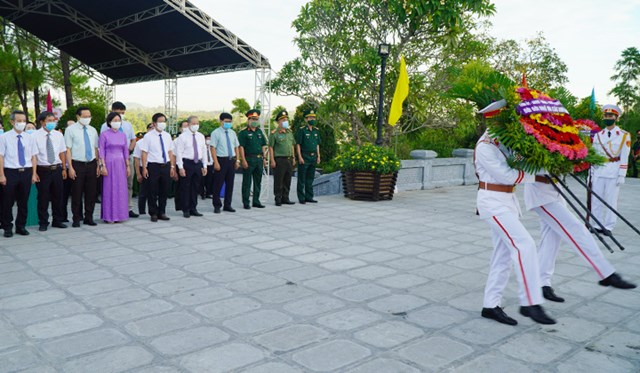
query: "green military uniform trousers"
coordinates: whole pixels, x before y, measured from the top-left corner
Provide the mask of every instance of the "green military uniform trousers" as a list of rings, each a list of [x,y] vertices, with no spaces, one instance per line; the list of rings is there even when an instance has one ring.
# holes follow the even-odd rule
[[[293,171],[293,157],[280,157],[276,156],[275,159],[276,166],[274,170],[274,194],[276,203],[284,203],[289,202],[289,195],[291,182]]]
[[[253,204],[256,205],[262,204],[260,202],[261,185],[263,172],[263,155],[245,155],[248,166],[246,169],[243,169],[242,192],[242,200],[244,205],[250,205],[250,199],[251,185],[253,181]]]
[[[307,152],[301,151],[304,164],[299,164],[297,171],[297,194],[298,198],[301,203],[307,201],[312,200],[314,196],[313,189],[313,183],[315,175],[317,160],[317,152]]]

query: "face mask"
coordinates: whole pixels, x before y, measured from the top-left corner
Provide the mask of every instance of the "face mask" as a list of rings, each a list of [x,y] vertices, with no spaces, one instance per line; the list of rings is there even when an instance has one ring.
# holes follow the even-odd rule
[[[180,131],[182,132],[180,133],[184,133],[186,129],[186,127],[182,127]]]
[[[0,134],[4,134],[4,129],[0,129]]]
[[[251,123],[250,121],[250,125],[252,128],[256,128],[259,127],[259,122],[257,121],[252,121]]]
[[[210,140],[207,140],[205,141],[206,145],[210,145]]]
[[[191,125],[190,128],[191,132],[195,133],[196,132],[199,130],[199,125]]]
[[[25,132],[29,134],[31,134],[36,130],[30,129],[25,131]]]
[[[125,119],[125,114],[123,113],[124,114],[120,114],[121,120],[124,121]]]
[[[603,124],[604,122],[605,126],[610,126],[614,124],[616,120],[614,119],[603,119]]]
[[[87,118],[80,118],[78,121],[80,124],[85,126],[90,124],[91,120],[91,117]]]
[[[156,126],[157,130],[161,131],[161,132],[165,130],[166,126],[166,122],[159,122],[155,124],[157,125]]]
[[[284,121],[283,123],[282,121],[282,126],[284,129],[288,129],[289,127],[289,123],[288,121]]]
[[[25,122],[16,122],[14,128],[19,131],[24,131],[25,128],[27,123]]]
[[[223,124],[223,128],[226,129],[231,129],[232,127],[232,123],[230,122],[224,122]]]
[[[310,126],[315,126],[316,124],[316,120],[309,120],[308,123]]]
[[[117,130],[120,128],[122,123],[120,122],[111,122],[111,128]]]
[[[57,124],[56,122],[47,122],[46,125],[45,124],[47,130],[50,131],[54,130],[56,128]]]

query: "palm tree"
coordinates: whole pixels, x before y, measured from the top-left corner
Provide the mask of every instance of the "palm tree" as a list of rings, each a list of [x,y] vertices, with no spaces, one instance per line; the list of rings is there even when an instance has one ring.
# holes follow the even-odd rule
[[[616,73],[610,78],[616,82],[616,86],[608,93],[617,97],[626,112],[635,106],[640,98],[640,50],[635,47],[630,47],[623,51],[620,59],[615,63],[615,68]]]

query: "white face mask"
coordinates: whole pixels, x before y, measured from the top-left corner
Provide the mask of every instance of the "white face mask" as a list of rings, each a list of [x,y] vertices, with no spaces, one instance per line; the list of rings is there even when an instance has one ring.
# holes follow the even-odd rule
[[[16,122],[14,128],[18,131],[24,131],[25,128],[27,123],[25,122]]]
[[[199,129],[199,124],[195,124],[197,125],[190,125],[190,130],[194,133],[198,131]]]
[[[80,124],[85,126],[90,124],[91,120],[91,117],[87,117],[89,118],[80,118],[78,121]]]
[[[160,122],[156,123],[156,126],[157,130],[162,131],[164,131],[166,128],[166,122]]]
[[[122,123],[120,122],[111,122],[111,128],[117,130],[121,127]]]
[[[205,140],[206,145],[210,145],[210,140]]]
[[[123,113],[124,114],[120,114],[121,120],[124,121],[125,119],[125,114]]]

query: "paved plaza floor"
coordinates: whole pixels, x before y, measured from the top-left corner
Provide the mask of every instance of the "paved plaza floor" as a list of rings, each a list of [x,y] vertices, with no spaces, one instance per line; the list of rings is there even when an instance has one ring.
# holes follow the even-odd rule
[[[0,238],[0,372],[109,372],[249,372],[254,373],[329,372],[385,373],[419,372],[640,372],[640,290],[625,291],[598,286],[594,272],[564,244],[558,262],[554,286],[567,303],[544,303],[550,315],[558,319],[557,325],[541,326],[518,314],[516,275],[512,275],[503,306],[519,323],[515,328],[479,317],[492,246],[488,226],[475,215],[475,186],[398,193],[392,201],[374,203],[350,201],[341,196],[318,197],[318,204],[277,207],[269,200],[266,209],[242,210],[239,199],[234,202],[238,212],[213,215],[210,199],[200,205],[205,217],[185,219],[169,207],[171,222],[151,223],[147,216],[114,225],[49,230],[43,234],[34,229],[29,237]],[[640,283],[640,237],[620,223],[614,233],[628,249],[605,255],[628,280]],[[630,179],[621,191],[622,213],[640,226],[640,183]],[[524,222],[537,241],[537,221],[534,213],[525,213]]]

